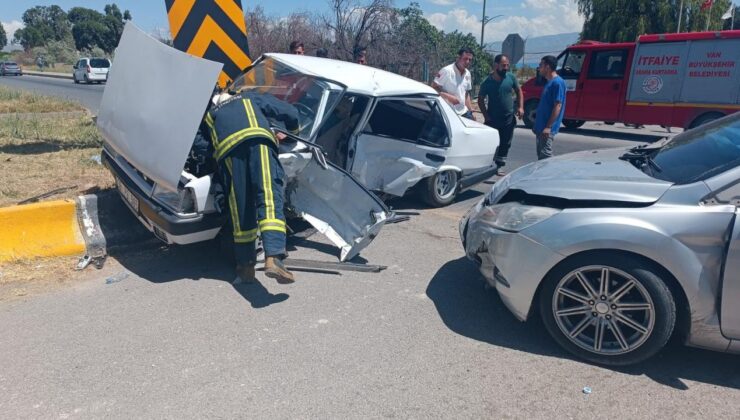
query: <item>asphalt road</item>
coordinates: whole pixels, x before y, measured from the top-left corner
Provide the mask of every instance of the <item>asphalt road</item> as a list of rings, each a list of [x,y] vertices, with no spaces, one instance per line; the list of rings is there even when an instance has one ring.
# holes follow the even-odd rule
[[[60,79],[36,76],[24,75],[22,76],[8,76],[0,77],[0,84],[16,88],[24,89],[43,94],[77,101],[94,113],[97,113],[105,86],[104,84],[93,84],[89,85],[81,84],[76,84],[70,79]]]
[[[368,418],[395,417],[410,418],[736,418],[740,408],[740,357],[672,345],[647,363],[626,369],[609,369],[577,361],[559,349],[536,319],[521,324],[505,309],[495,292],[486,291],[474,265],[465,259],[457,232],[458,219],[491,185],[482,184],[445,209],[427,209],[411,198],[392,202],[396,208],[420,213],[407,222],[387,226],[359,260],[389,266],[380,274],[345,273],[339,274],[299,272],[296,284],[282,287],[259,273],[260,285],[231,287],[232,272],[213,244],[143,250],[116,257],[102,271],[86,270],[73,286],[0,304],[0,418]],[[557,136],[555,153],[603,147],[615,147],[659,139],[665,132],[658,128],[638,130],[589,124],[582,130]],[[335,260],[336,251],[318,236],[292,243],[291,257]],[[524,129],[517,129],[510,165],[511,169],[535,158],[534,137]]]

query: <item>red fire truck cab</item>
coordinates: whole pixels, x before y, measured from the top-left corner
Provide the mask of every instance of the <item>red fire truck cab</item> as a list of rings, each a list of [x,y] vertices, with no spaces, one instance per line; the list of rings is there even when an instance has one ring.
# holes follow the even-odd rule
[[[637,43],[606,43],[587,41],[572,45],[559,55],[557,72],[565,81],[568,89],[566,103],[564,126],[573,129],[581,126],[587,121],[620,122],[630,124],[652,124],[674,127],[691,128],[740,110],[740,30],[729,31],[650,35],[639,36]],[[537,106],[545,81],[538,77],[529,80],[522,86],[525,104],[524,124],[530,129],[534,123]]]

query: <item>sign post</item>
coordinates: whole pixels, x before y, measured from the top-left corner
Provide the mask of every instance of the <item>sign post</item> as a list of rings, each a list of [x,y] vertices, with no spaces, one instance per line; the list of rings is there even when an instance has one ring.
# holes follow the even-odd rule
[[[525,42],[519,34],[509,34],[503,42],[502,47],[502,53],[508,57],[511,65],[515,64],[523,58],[524,54]]]

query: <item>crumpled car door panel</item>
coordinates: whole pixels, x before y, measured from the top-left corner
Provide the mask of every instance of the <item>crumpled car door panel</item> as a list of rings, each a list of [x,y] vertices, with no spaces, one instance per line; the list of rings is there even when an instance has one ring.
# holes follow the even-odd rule
[[[306,220],[340,249],[339,261],[346,261],[355,257],[359,252],[373,241],[383,226],[389,214],[387,207],[373,194],[366,189],[350,175],[330,162],[326,162],[326,168],[309,152],[280,153],[280,160],[288,177],[288,184],[286,188],[286,199],[292,212]]]
[[[379,191],[396,196],[403,196],[407,190],[423,179],[436,173],[444,160],[441,149],[421,145],[414,143],[378,136],[363,133],[357,138],[354,159],[352,165],[352,174],[370,190]],[[440,156],[435,161],[429,157]]]

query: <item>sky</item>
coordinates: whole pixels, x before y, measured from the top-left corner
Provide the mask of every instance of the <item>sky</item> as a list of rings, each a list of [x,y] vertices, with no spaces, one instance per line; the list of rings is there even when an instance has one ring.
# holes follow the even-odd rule
[[[583,21],[573,0],[486,0],[486,16],[504,15],[486,25],[486,42],[501,41],[508,33],[519,33],[524,38],[580,31]],[[123,10],[129,9],[135,23],[144,30],[151,32],[168,28],[165,0],[58,0],[54,1],[34,0],[2,0],[3,4],[0,10],[0,19],[11,40],[13,31],[22,26],[21,16],[25,10],[36,5],[49,5],[56,4],[67,10],[77,5],[102,11],[106,3],[115,3]],[[480,34],[483,0],[417,0],[428,20],[439,29],[446,31],[460,30],[465,33],[471,32],[479,38]],[[242,0],[242,5],[249,9],[260,4],[269,16],[283,16],[295,12],[327,12],[329,0]],[[406,7],[410,0],[395,0],[396,7]]]

